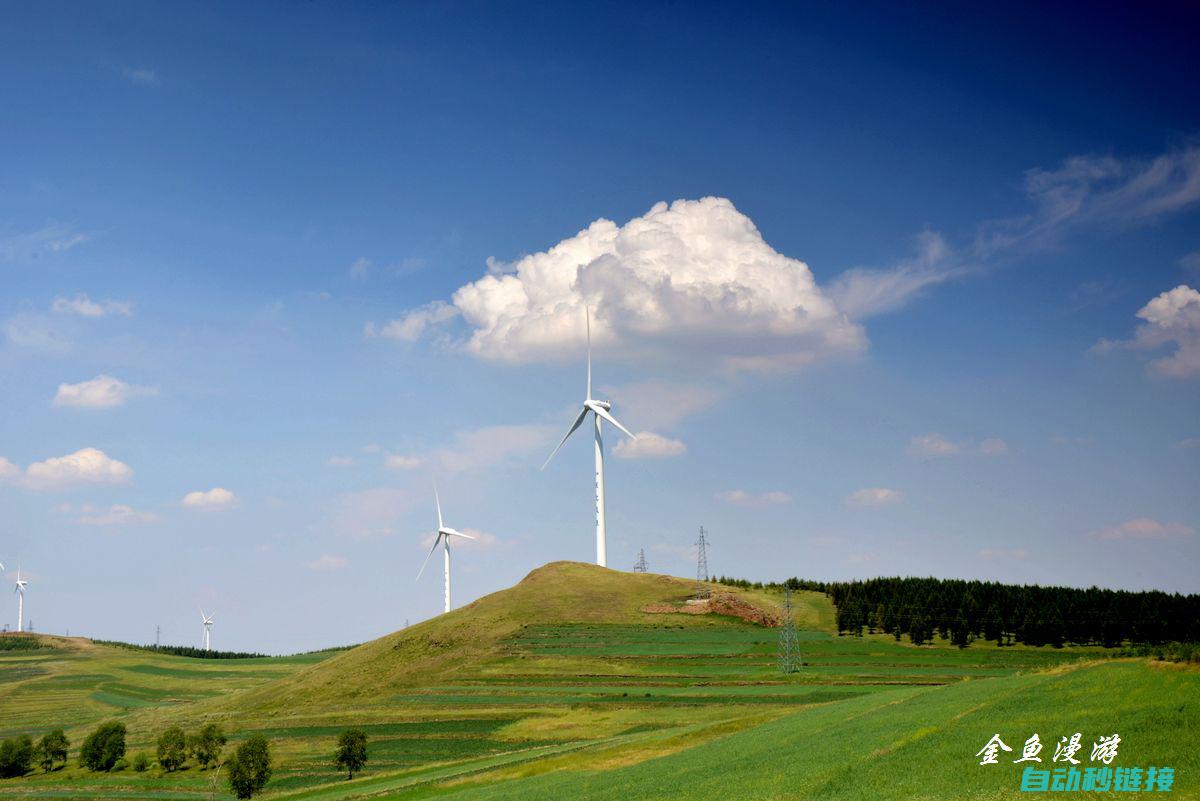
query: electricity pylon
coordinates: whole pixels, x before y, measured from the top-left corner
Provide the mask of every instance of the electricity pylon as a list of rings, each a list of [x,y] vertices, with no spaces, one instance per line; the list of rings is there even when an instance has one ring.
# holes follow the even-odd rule
[[[787,674],[797,672],[802,663],[793,615],[792,598],[792,590],[786,586],[783,607],[783,617],[780,630],[778,659],[781,672]]]

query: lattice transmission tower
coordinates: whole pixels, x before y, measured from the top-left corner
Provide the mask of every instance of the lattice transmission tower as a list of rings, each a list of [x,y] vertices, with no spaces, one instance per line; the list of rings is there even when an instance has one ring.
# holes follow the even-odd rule
[[[634,573],[647,573],[648,569],[644,554],[644,549],[639,549],[639,557],[633,568]]]
[[[778,661],[781,672],[787,674],[797,672],[802,664],[797,635],[793,614],[792,597],[792,592],[789,587],[785,587],[785,592],[779,638]]]
[[[707,559],[707,537],[705,529],[702,525],[699,530],[699,537],[695,544],[697,549],[697,598],[707,598],[710,594],[710,589],[707,583],[709,580],[709,573]]]

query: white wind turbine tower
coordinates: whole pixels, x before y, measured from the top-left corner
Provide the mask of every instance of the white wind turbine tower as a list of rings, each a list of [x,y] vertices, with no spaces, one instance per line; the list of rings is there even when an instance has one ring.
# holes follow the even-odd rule
[[[23,624],[24,618],[23,607],[25,592],[29,581],[21,579],[20,566],[18,566],[14,592],[18,595],[18,611],[17,632],[23,632]],[[0,565],[1,570],[3,565]]]
[[[443,544],[444,552],[444,600],[445,612],[451,612],[451,586],[449,541],[451,536],[456,536],[468,539],[475,539],[475,537],[445,526],[443,520],[440,505],[440,500],[435,484],[435,503],[437,507],[438,527],[433,545],[417,576],[418,581],[439,543]]]
[[[206,615],[201,609],[200,611],[202,618],[204,630],[204,651],[210,651],[210,640],[211,630],[214,620],[213,616]]]
[[[610,402],[592,398],[590,330],[590,311],[585,310],[587,331],[587,392],[580,412],[569,430],[542,466],[543,471],[573,432],[580,427],[590,410],[594,415],[595,482],[596,514],[596,563],[600,566],[606,566],[606,535],[605,514],[604,459],[601,421],[605,419],[633,439],[638,439],[635,435],[619,423],[609,412],[612,406]]]

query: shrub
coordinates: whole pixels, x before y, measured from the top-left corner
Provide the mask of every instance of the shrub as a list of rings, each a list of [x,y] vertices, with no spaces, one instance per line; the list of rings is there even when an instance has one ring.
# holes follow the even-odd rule
[[[159,736],[157,743],[157,761],[162,768],[169,772],[174,771],[185,763],[187,758],[187,743],[184,731],[178,727],[170,727]]]
[[[209,764],[218,760],[222,749],[228,740],[219,725],[210,722],[204,726],[194,735],[189,738],[189,750],[202,767],[206,768]]]
[[[141,773],[146,771],[151,766],[151,761],[148,754],[144,752],[139,752],[134,755],[131,761],[131,765],[134,771]]]
[[[68,757],[69,741],[62,729],[57,729],[43,736],[35,748],[34,757],[46,773],[52,770],[56,762],[66,763]]]
[[[340,735],[335,760],[336,765],[348,771],[348,780],[353,778],[355,770],[361,770],[367,761],[367,734],[361,729],[348,729]]]
[[[94,771],[107,771],[112,769],[118,761],[124,757],[126,748],[126,728],[124,724],[116,721],[103,724],[87,737],[82,744],[80,754],[80,765]]]
[[[229,772],[229,785],[238,799],[248,799],[262,790],[272,773],[269,744],[264,735],[256,734],[251,736],[239,746],[227,764]]]
[[[30,770],[32,764],[34,749],[32,739],[27,735],[23,735],[0,742],[0,777],[6,778],[22,776]]]
[[[130,763],[123,757],[116,761],[110,769],[110,772],[119,772],[128,768]]]

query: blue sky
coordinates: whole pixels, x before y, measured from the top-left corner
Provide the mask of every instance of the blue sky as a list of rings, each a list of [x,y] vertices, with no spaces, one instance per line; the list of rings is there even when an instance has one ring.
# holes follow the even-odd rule
[[[635,447],[609,435],[609,564],[626,569],[644,547],[651,570],[691,575],[697,526],[710,531],[713,572],[763,579],[915,574],[1195,592],[1200,522],[1200,93],[1185,55],[1199,28],[1194,12],[1104,5],[1086,14],[1003,4],[955,14],[918,5],[798,8],[687,5],[255,5],[11,5],[0,33],[0,562],[29,574],[27,609],[36,629],[132,640],[200,641],[199,606],[215,615],[214,646],[286,652],[370,638],[440,611],[440,576],[413,580],[435,521],[431,485],[438,478],[449,524],[485,535],[456,553],[456,605],[508,585],[544,561],[593,557],[591,447],[581,437],[539,472],[584,391],[583,306],[594,309],[597,385],[640,438]]]

